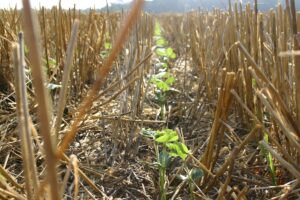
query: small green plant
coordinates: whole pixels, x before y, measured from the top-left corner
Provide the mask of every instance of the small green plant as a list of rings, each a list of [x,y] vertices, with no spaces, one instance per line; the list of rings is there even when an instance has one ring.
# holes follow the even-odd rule
[[[155,92],[156,99],[158,102],[161,108],[160,115],[164,120],[165,117],[165,108],[166,102],[167,92],[172,89],[171,87],[175,81],[175,77],[170,74],[169,71],[169,61],[176,58],[176,55],[171,47],[167,47],[168,43],[162,35],[162,29],[159,23],[156,20],[155,25],[154,38],[156,43],[155,48],[155,54],[158,58],[158,61],[155,66],[158,68],[158,73],[154,75],[153,76],[150,81],[155,87]]]
[[[104,51],[103,49],[100,53],[100,57],[103,59],[107,58],[111,49],[112,49],[112,45],[110,41],[110,38],[108,33],[106,33],[106,41],[104,43]]]
[[[265,149],[262,145],[258,146],[260,147],[261,153],[266,159],[268,163],[269,169],[272,179],[273,184],[276,185],[277,185],[276,172],[275,166],[274,165],[273,158],[272,154]],[[264,133],[264,141],[267,143],[269,143],[268,133]]]
[[[178,141],[179,139],[177,132],[169,129],[165,129],[161,131],[145,130],[145,128],[142,132],[142,135],[150,138],[154,140],[154,144],[157,160],[157,164],[159,172],[159,179],[160,199],[162,200],[166,200],[167,182],[167,178],[166,171],[168,166],[170,162],[171,157],[179,157],[184,161],[188,155],[189,151],[185,144],[182,143]],[[161,150],[159,150],[159,146],[161,146]]]
[[[168,47],[168,43],[164,37],[163,37],[162,33],[163,31],[161,25],[156,20],[155,25],[154,37],[155,43],[155,53],[158,57],[159,56],[160,61],[165,63],[171,59],[175,59],[176,57],[176,55],[174,51],[171,47]]]
[[[155,91],[154,91],[156,99],[156,100],[161,108],[161,116],[164,120],[165,112],[165,108],[167,96],[167,92],[170,90],[172,85],[175,81],[175,79],[170,73],[163,71],[153,76],[150,81],[155,87]]]
[[[159,175],[160,200],[166,200],[167,184],[167,175],[166,173],[172,157],[179,157],[183,162],[185,169],[188,169],[186,165],[185,161],[189,153],[188,147],[183,143],[179,141],[179,137],[177,132],[169,129],[165,129],[161,131],[157,131],[142,129],[142,135],[146,137],[150,138],[154,140],[154,146],[157,159],[156,163],[158,167]],[[203,174],[202,170],[194,168],[195,169],[189,170],[187,178],[189,181],[196,180],[204,175]]]

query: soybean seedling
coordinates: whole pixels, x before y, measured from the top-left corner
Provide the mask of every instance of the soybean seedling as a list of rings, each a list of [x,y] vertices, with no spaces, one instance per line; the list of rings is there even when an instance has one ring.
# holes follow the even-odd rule
[[[265,149],[264,146],[260,145],[259,147],[261,151],[261,153],[266,159],[267,160],[270,173],[271,177],[272,177],[272,181],[274,185],[277,185],[276,172],[275,166],[274,165],[273,158],[272,154]],[[264,133],[264,140],[267,144],[269,141],[268,134],[266,133]]]
[[[154,50],[155,48],[155,54],[158,58],[158,61],[155,66],[158,68],[158,73],[153,76],[150,81],[155,87],[155,95],[160,107],[160,115],[163,120],[165,117],[165,108],[167,96],[167,92],[172,89],[171,87],[175,81],[175,77],[170,74],[169,70],[169,66],[168,64],[171,59],[175,59],[176,55],[171,47],[167,47],[168,43],[165,39],[162,34],[162,29],[159,23],[156,20],[155,25],[154,38],[156,44]]]
[[[166,200],[167,186],[168,181],[166,172],[172,158],[179,157],[183,162],[186,167],[185,161],[189,153],[188,147],[183,143],[179,141],[179,137],[177,132],[173,130],[168,129],[164,129],[161,131],[157,131],[142,129],[142,135],[146,137],[151,138],[154,142],[154,146],[156,157],[156,163],[158,167],[159,175],[159,182],[160,200]],[[191,169],[188,174],[187,179],[191,181],[196,180],[203,175],[202,170],[200,169]],[[190,189],[194,189],[191,186]]]

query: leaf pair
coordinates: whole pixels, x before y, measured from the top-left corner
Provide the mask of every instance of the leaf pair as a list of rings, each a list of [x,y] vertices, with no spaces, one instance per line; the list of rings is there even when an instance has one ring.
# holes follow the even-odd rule
[[[179,138],[177,132],[170,129],[165,129],[161,131],[145,130],[144,128],[142,131],[142,135],[151,138],[155,140],[155,142],[163,144],[169,151],[168,154],[169,155],[173,157],[179,157],[183,160],[185,160],[189,153],[189,150],[186,145],[180,142],[178,142]]]
[[[176,55],[174,51],[171,47],[166,48],[162,47],[158,47],[155,52],[158,56],[163,57],[165,57],[171,59],[175,59],[176,57]]]
[[[171,73],[166,72],[162,72],[158,74],[151,78],[151,83],[152,83],[160,90],[164,92],[168,91],[170,90],[170,86],[175,82],[175,78],[174,77],[169,74]]]

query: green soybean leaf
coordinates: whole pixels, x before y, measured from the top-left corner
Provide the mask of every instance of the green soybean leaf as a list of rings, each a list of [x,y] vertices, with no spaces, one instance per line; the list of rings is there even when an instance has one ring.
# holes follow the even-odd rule
[[[261,150],[263,154],[267,160],[268,164],[272,179],[273,184],[275,185],[277,184],[276,175],[276,171],[273,160],[273,157],[271,153],[261,145]],[[264,139],[266,143],[269,143],[269,138],[268,133],[265,132],[264,135]]]
[[[171,76],[167,78],[165,82],[166,84],[171,85],[175,82],[175,78],[172,76]]]
[[[151,80],[151,83],[155,84],[156,87],[161,90],[164,91],[164,92],[169,90],[170,88],[168,84],[161,80],[155,77],[154,76]]]
[[[175,59],[176,58],[176,54],[174,53],[169,56],[171,59]]]
[[[167,45],[168,44],[166,40],[162,37],[159,37],[156,41],[156,45],[160,47],[163,47]]]
[[[104,47],[107,51],[108,50],[112,48],[112,46],[110,42],[105,42]]]
[[[156,36],[160,36],[162,33],[160,24],[156,21],[155,23],[155,27],[154,34]]]
[[[161,62],[163,61],[160,62],[155,64],[155,68],[156,67],[161,71],[166,71],[167,67],[168,69],[168,64],[165,62]]]
[[[166,49],[162,47],[157,47],[159,48],[156,48],[155,52],[158,56],[162,57],[166,57],[167,55]]]
[[[180,142],[173,142],[171,143],[167,143],[166,145],[171,152],[170,151],[170,155],[175,157],[179,156],[181,159],[185,160],[188,155],[189,151],[185,144],[184,144]]]
[[[160,67],[165,69],[168,68],[168,64],[163,62],[161,62],[160,65]]]
[[[169,129],[166,129],[162,131],[158,131],[158,137],[154,140],[157,142],[161,143],[165,143],[177,141],[179,140],[177,132]]]
[[[169,85],[162,81],[160,81],[157,83],[157,87],[163,91],[164,91],[164,92],[169,90],[170,86],[169,88]]]
[[[174,53],[173,49],[169,47],[169,48],[166,49],[166,56],[172,59],[175,59],[176,58],[176,54]]]

